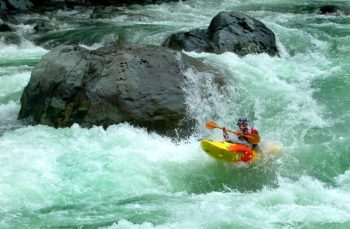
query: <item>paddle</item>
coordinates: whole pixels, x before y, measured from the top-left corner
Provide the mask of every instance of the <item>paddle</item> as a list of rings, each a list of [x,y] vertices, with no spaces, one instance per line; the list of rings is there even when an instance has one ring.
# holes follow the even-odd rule
[[[211,121],[208,121],[205,126],[206,128],[211,129],[218,128],[223,130],[224,129],[229,132],[233,133],[239,136],[243,136],[247,138],[249,142],[250,143],[254,145],[258,144],[260,141],[260,136],[258,134],[246,135],[245,135],[240,132],[229,130],[223,127],[218,126],[215,122]]]

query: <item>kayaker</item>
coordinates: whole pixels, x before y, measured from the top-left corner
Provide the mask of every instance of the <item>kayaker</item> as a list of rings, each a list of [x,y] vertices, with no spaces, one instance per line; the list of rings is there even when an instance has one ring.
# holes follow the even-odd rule
[[[249,128],[249,122],[247,118],[240,118],[237,123],[238,128],[239,126],[239,131],[236,132],[237,138],[238,139],[230,138],[230,137],[228,134],[228,133],[225,128],[221,129],[223,130],[223,136],[226,142],[239,143],[249,146],[251,148],[253,148],[257,146],[257,144],[252,144],[247,136],[256,135],[254,136],[259,136],[258,132],[257,130],[253,128]]]

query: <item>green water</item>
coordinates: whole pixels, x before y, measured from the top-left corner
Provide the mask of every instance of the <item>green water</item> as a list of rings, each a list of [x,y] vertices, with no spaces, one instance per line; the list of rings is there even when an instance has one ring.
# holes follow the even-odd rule
[[[57,12],[57,16],[62,22],[56,31],[39,36],[31,34],[29,26],[19,26],[17,34],[23,39],[19,45],[9,45],[0,41],[0,204],[0,228],[237,228],[350,228],[350,132],[348,127],[350,102],[350,15],[315,15],[316,8],[330,1],[251,0],[241,1],[224,0],[210,1],[191,0],[180,3],[130,7],[122,10],[123,16],[100,20],[88,20],[88,11]],[[21,93],[29,80],[32,68],[48,50],[38,47],[35,42],[56,42],[68,44],[80,44],[94,49],[112,41],[159,45],[173,32],[207,27],[213,17],[221,10],[231,10],[245,13],[265,23],[276,35],[280,57],[271,57],[265,54],[240,57],[230,52],[219,55],[205,53],[186,53],[215,67],[226,75],[227,91],[218,91],[211,84],[212,75],[188,70],[185,90],[190,114],[197,119],[199,125],[193,137],[176,143],[170,139],[132,126],[126,123],[112,126],[106,130],[101,128],[83,129],[76,125],[70,128],[56,129],[44,126],[29,126],[17,120]],[[210,158],[199,148],[198,138],[222,139],[220,131],[209,131],[204,128],[205,121],[214,120],[221,125],[234,129],[235,121],[241,116],[247,116],[263,138],[262,146],[280,146],[280,153],[266,156],[259,162],[248,165],[226,165]],[[349,13],[349,1],[331,1]],[[142,16],[142,21],[124,15]]]

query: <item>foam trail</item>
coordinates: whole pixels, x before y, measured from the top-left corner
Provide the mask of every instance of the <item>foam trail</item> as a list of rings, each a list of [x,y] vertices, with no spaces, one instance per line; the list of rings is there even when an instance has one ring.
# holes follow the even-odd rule
[[[27,57],[31,57],[35,58],[40,57],[47,52],[49,51],[45,49],[37,46],[35,46],[32,42],[25,40],[24,41],[19,44],[21,45],[12,45],[2,44],[0,43],[1,50],[0,51],[1,57],[12,58],[16,59],[15,58],[19,59],[24,56]]]

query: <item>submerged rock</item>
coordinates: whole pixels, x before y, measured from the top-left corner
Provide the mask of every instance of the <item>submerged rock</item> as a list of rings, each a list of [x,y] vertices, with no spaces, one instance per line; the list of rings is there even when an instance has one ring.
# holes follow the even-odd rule
[[[22,40],[20,36],[20,35],[16,34],[18,33],[12,32],[0,32],[0,41],[1,41],[8,45],[12,44],[19,45],[20,45]]]
[[[56,28],[53,25],[53,23],[47,20],[43,19],[36,19],[33,21],[35,25],[34,25],[33,29],[35,33],[46,33],[54,30]]]
[[[31,8],[33,5],[33,3],[31,1],[27,0],[1,0],[1,9],[4,10],[8,10],[6,9],[13,10],[18,10],[23,11],[31,9]]]
[[[176,134],[175,128],[186,131],[192,126],[193,120],[187,116],[184,91],[182,85],[186,77],[183,72],[190,67],[199,71],[214,71],[197,60],[186,55],[166,48],[154,46],[129,48],[120,49],[116,46],[105,47],[91,51],[78,46],[60,46],[51,51],[43,57],[39,64],[33,69],[31,78],[21,97],[21,107],[18,118],[56,127],[66,127],[76,123],[84,127],[90,127],[94,125],[101,125],[105,127],[122,122],[126,122],[171,136]]]
[[[149,18],[147,15],[141,14],[135,14],[122,12],[124,11],[118,7],[114,7],[112,6],[108,7],[102,6],[96,6],[98,7],[94,7],[92,12],[90,16],[91,19],[96,19],[105,18],[103,19],[109,18],[107,19],[114,18],[118,18],[119,21],[145,21]]]
[[[273,56],[278,55],[278,50],[276,45],[274,33],[261,22],[244,14],[232,12],[225,12],[223,11],[214,17],[207,29],[198,29],[186,32],[181,32],[173,34],[163,43],[163,46],[178,50],[219,53],[228,52],[234,52],[242,56],[251,53],[267,53]]]
[[[2,23],[0,23],[0,32],[12,32],[13,30],[9,25]]]
[[[333,14],[340,15],[345,13],[338,7],[334,5],[323,5],[325,6],[321,6],[317,11],[317,14]]]

